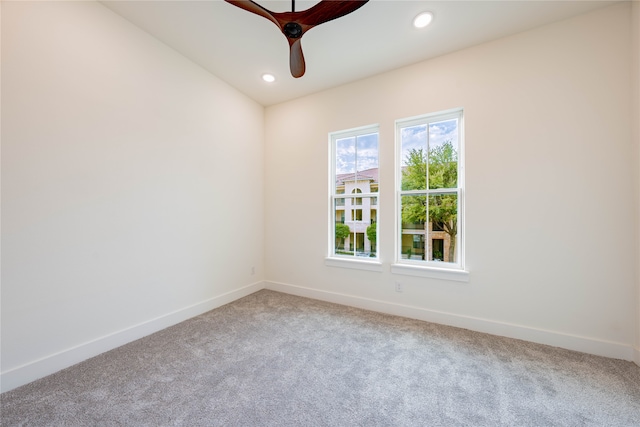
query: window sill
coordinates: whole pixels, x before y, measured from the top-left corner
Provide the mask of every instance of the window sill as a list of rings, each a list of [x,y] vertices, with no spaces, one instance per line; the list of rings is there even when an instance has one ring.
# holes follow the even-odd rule
[[[421,266],[415,266],[403,264],[393,264],[390,271],[394,274],[431,278],[462,282],[469,282],[469,271]]]
[[[326,257],[325,260],[325,266],[346,268],[371,271],[379,272],[383,271],[382,267],[382,263],[378,261],[372,261],[357,259],[352,259],[332,257]]]

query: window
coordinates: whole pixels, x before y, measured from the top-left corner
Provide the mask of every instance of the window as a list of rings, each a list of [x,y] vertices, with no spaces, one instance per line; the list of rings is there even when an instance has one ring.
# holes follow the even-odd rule
[[[398,265],[445,268],[463,270],[463,238],[464,228],[462,211],[463,205],[462,110],[452,111],[396,121],[396,132],[397,158],[396,162],[397,182],[397,247],[396,260]]]
[[[377,260],[378,256],[377,226],[378,190],[378,126],[369,127],[334,133],[330,135],[331,143],[331,199],[330,252],[330,257],[339,257],[344,259]]]

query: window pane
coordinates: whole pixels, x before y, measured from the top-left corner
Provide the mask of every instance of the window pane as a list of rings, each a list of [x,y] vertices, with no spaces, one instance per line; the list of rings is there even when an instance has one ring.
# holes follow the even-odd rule
[[[425,259],[424,243],[426,215],[426,205],[427,195],[411,195],[409,196],[402,196],[401,201],[401,216],[402,220],[401,247],[401,253],[400,255],[402,259],[421,260]]]
[[[402,228],[405,229],[425,229],[424,225],[426,221],[426,195],[406,195],[401,197],[401,206]]]
[[[429,148],[428,157],[429,163],[428,172],[430,189],[443,188],[457,188],[458,162],[458,120],[454,119],[429,124]]]
[[[361,135],[357,137],[356,146],[356,167],[357,171],[356,176],[359,192],[378,192],[378,133],[371,134]]]
[[[335,199],[334,204],[335,218],[334,216],[335,228],[335,255],[371,257],[376,257],[377,223],[377,209],[371,204],[373,197],[366,197],[360,198],[361,205],[351,205],[350,202],[353,198],[349,197],[346,199]]]
[[[374,221],[376,220],[372,220],[365,230],[364,239],[364,249],[361,254],[356,254],[360,256],[370,257],[372,258],[377,256],[377,222]]]
[[[447,193],[445,194],[429,195],[429,218],[430,226],[428,255],[430,260],[440,261],[453,263],[457,262],[457,244],[458,224],[457,220],[458,204],[458,200],[457,193]]]
[[[436,261],[443,261],[444,259],[444,239],[431,239],[431,260]]]
[[[355,137],[345,138],[336,140],[336,174],[353,173],[356,171],[356,150],[355,143],[356,141]]]
[[[402,128],[400,132],[401,142],[401,150],[402,190],[420,190],[428,188],[426,179],[427,171],[427,124]]]
[[[334,201],[335,223],[344,223],[345,221],[345,199],[343,198],[335,198]]]
[[[356,146],[357,153],[356,160],[357,166],[356,170],[359,172],[366,171],[373,169],[378,168],[378,133],[370,133],[372,134],[360,135],[357,138]]]
[[[372,133],[348,138],[336,139],[336,194],[341,194],[345,192],[352,192],[353,188],[358,188],[361,193],[378,192],[378,133]]]
[[[335,254],[342,255],[352,255],[352,253],[349,253],[349,227],[344,224],[336,223],[335,238]]]
[[[348,137],[350,138],[337,139],[335,143],[336,156],[335,160],[336,182],[336,194],[343,194],[345,191],[345,181],[349,180],[353,181],[356,170],[356,137]]]
[[[334,243],[334,254],[339,255],[349,255],[349,244],[350,228],[346,223],[345,198],[334,198],[334,222],[335,226]]]
[[[424,244],[425,234],[424,230],[403,230],[402,237],[401,259],[407,259],[420,261],[425,259],[425,246]]]

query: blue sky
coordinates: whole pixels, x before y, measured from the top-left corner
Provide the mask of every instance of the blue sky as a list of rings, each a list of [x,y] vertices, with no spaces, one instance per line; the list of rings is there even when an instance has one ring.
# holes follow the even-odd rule
[[[350,173],[378,167],[378,133],[356,136],[336,140],[336,174]],[[401,132],[401,151],[403,165],[408,151],[414,148],[422,148],[425,152],[427,148],[427,124],[403,128]],[[453,119],[429,124],[429,144],[434,147],[448,140],[458,141],[458,133],[457,119]]]
[[[350,173],[378,167],[378,133],[371,133],[373,134],[362,135],[355,137],[340,139],[336,140],[336,174]]]

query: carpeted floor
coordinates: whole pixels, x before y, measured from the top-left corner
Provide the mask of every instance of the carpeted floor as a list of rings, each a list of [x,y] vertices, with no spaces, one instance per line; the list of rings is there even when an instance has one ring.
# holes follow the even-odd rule
[[[640,368],[631,362],[604,358],[551,347],[356,309],[264,290],[137,341],[98,356],[73,367],[1,395],[1,426],[49,426],[542,426],[640,426]]]

